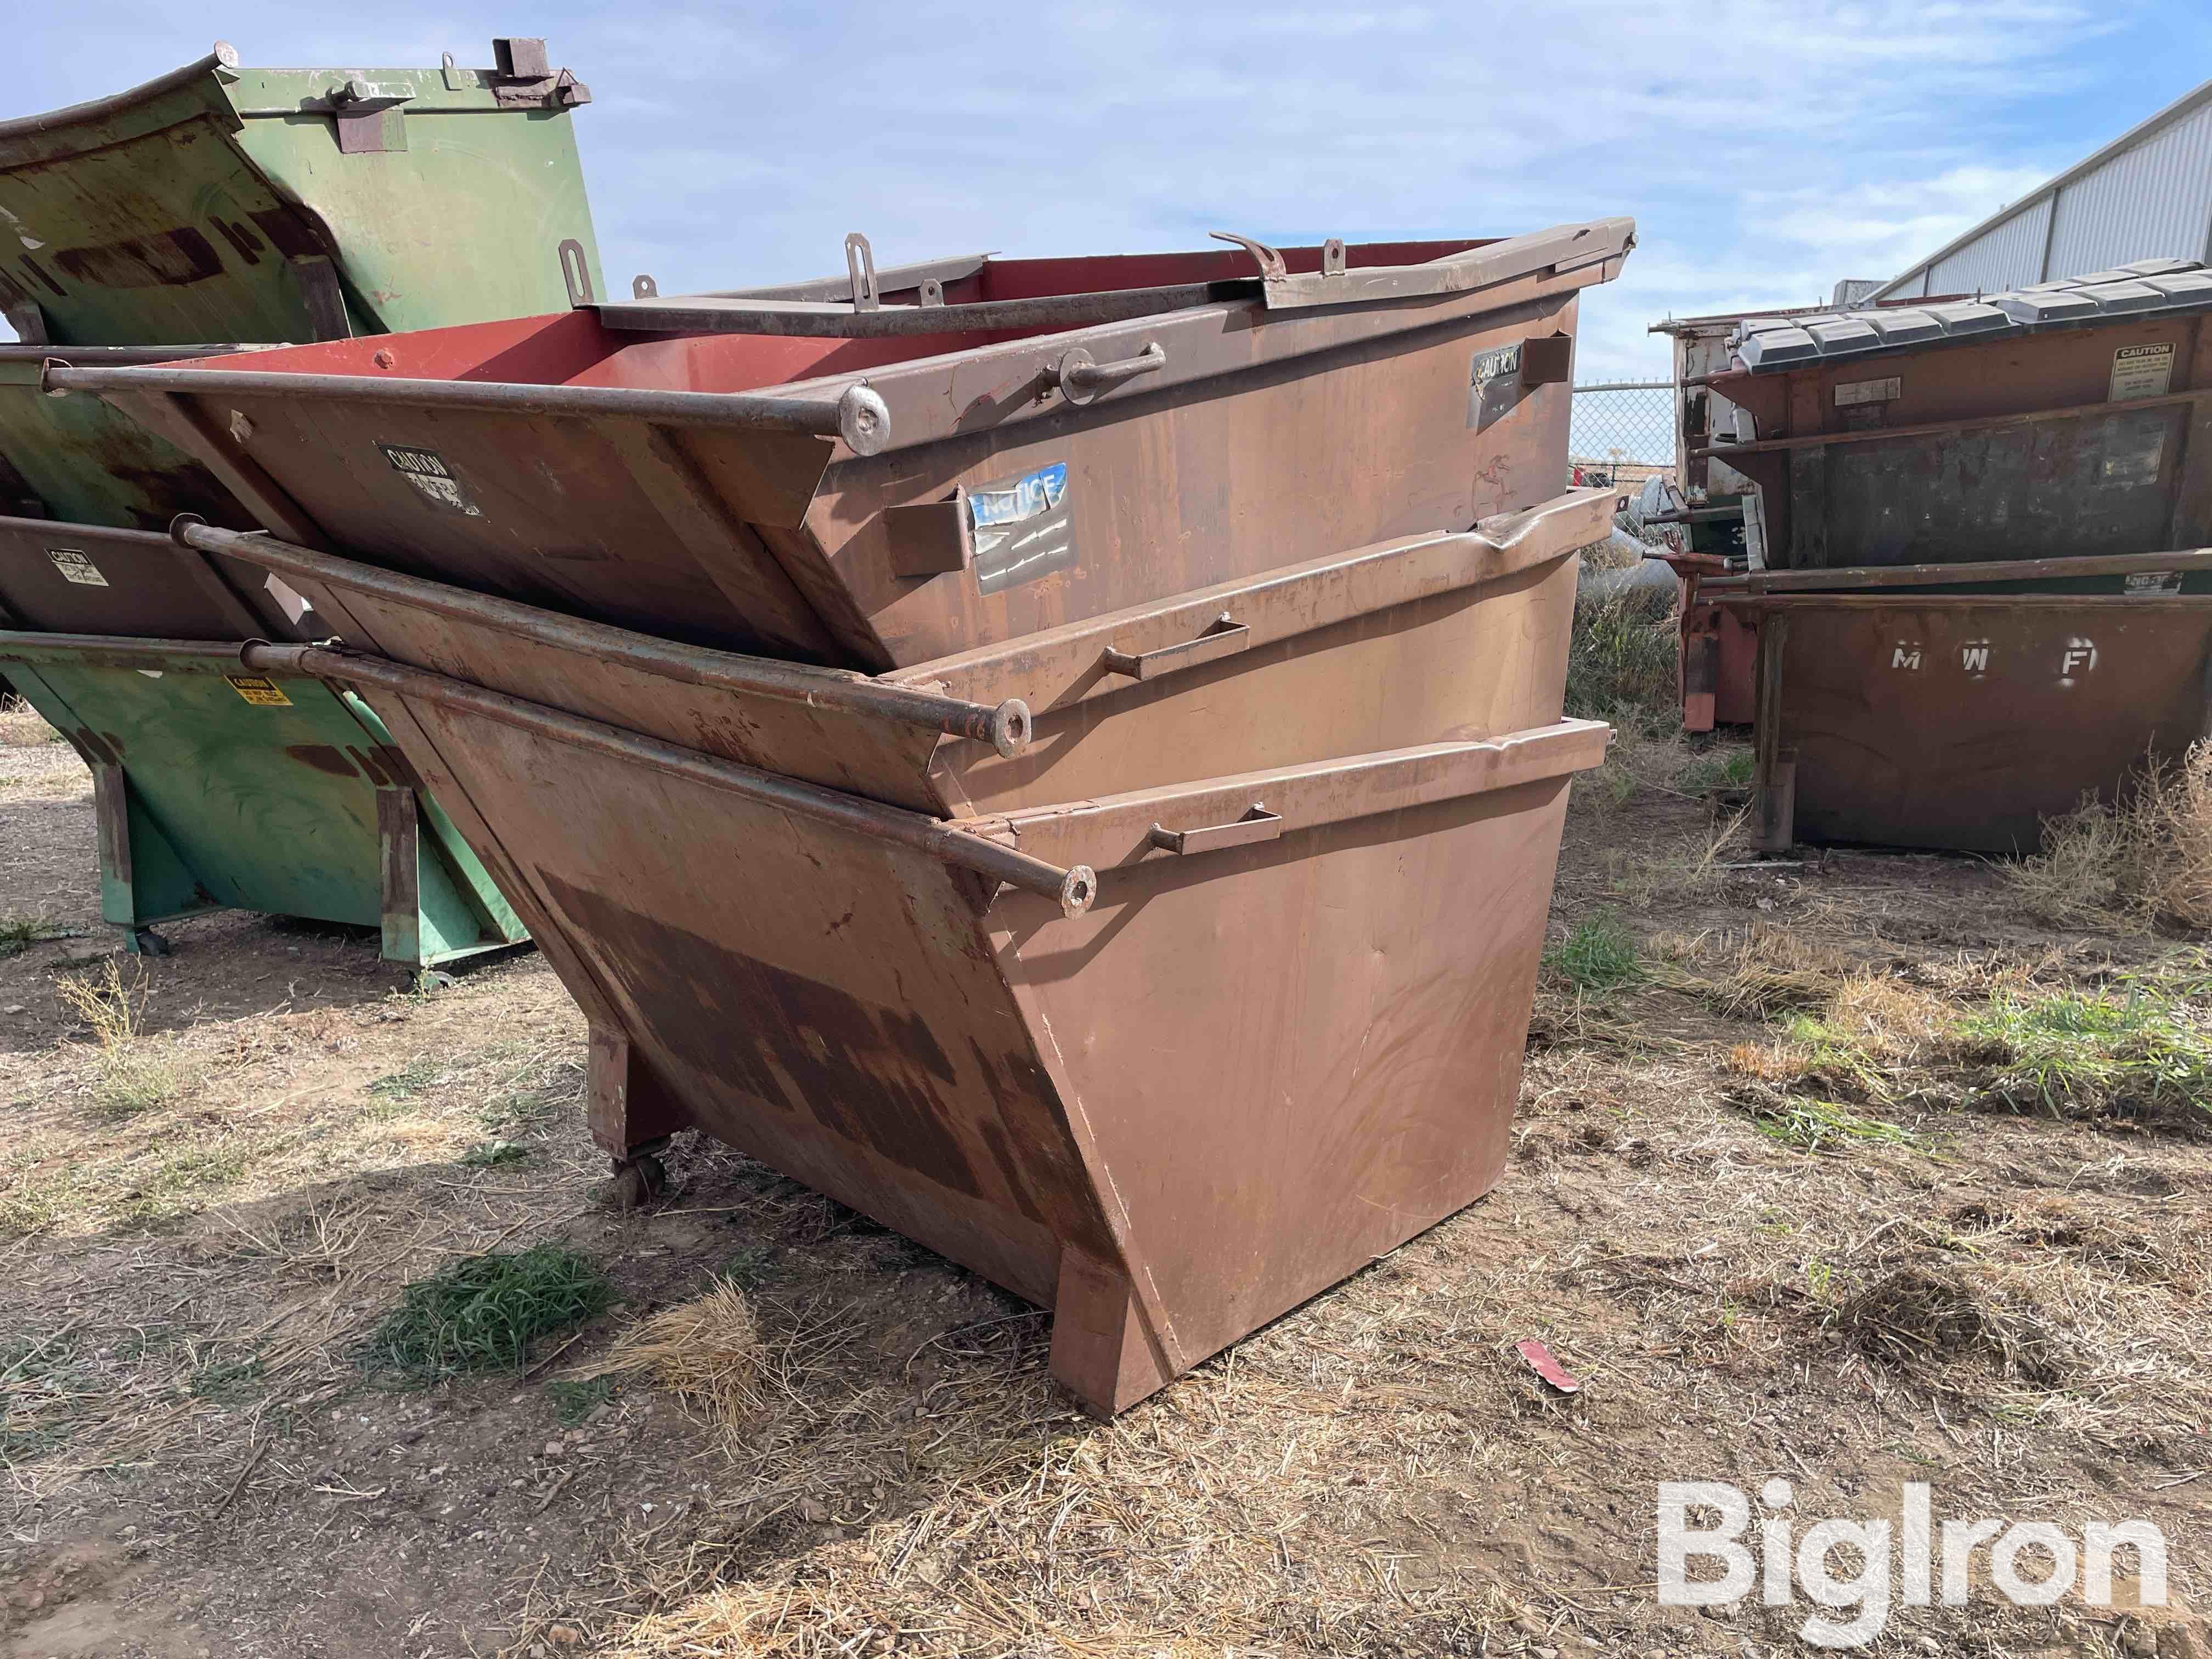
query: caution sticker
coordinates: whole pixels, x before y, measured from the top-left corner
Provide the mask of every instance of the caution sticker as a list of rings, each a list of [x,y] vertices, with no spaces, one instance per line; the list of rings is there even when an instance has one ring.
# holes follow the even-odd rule
[[[2172,343],[2122,347],[2115,351],[2110,380],[2108,400],[2116,402],[2166,394],[2170,390],[2175,349]]]
[[[225,679],[245,702],[256,706],[269,707],[292,707],[291,701],[274,682],[264,677],[246,675],[225,675]]]
[[[434,452],[387,444],[378,445],[392,465],[431,503],[467,516],[481,516],[481,510],[443,459]]]
[[[89,557],[82,550],[65,548],[48,548],[48,557],[65,580],[75,584],[104,586],[110,585]]]
[[[2130,573],[2124,579],[2124,592],[2130,594],[2158,593],[2175,594],[2183,592],[2184,572],[2177,571]]]

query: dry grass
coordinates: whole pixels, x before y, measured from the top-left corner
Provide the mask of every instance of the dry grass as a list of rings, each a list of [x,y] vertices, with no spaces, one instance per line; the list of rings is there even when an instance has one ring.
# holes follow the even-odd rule
[[[1576,716],[1617,720],[1639,714],[1650,716],[1673,707],[1677,693],[1678,631],[1669,600],[1656,599],[1648,592],[1628,589],[1601,597],[1579,596],[1570,647],[1565,697],[1565,711]]]
[[[62,1000],[90,1030],[99,1052],[92,1091],[100,1109],[113,1116],[129,1116],[173,1100],[188,1085],[187,1074],[174,1057],[147,1041],[143,1024],[149,988],[143,969],[126,980],[117,960],[111,957],[94,973],[57,980],[56,988]]]
[[[753,1311],[740,1287],[724,1277],[705,1294],[641,1321],[622,1334],[605,1355],[567,1374],[575,1382],[616,1377],[641,1377],[677,1395],[723,1426],[740,1430],[750,1425],[766,1407],[768,1399],[761,1368],[759,1339]]]
[[[0,696],[0,747],[30,748],[64,742],[62,735],[20,698]]]
[[[2152,762],[2142,769],[2130,796],[2117,807],[2087,799],[2072,811],[2046,823],[2042,852],[2005,866],[2006,880],[2033,915],[2053,925],[2142,932],[2163,922],[2195,929],[2212,928],[2212,739],[2195,743],[2179,763]]]
[[[1851,1342],[1871,1356],[1903,1367],[1939,1366],[1977,1358],[1994,1363],[2003,1375],[2050,1388],[2062,1382],[2078,1364],[2069,1345],[2036,1301],[1987,1277],[1975,1278],[1959,1267],[1931,1268],[1915,1266],[1895,1269],[1849,1297],[1836,1310],[1835,1323]]]

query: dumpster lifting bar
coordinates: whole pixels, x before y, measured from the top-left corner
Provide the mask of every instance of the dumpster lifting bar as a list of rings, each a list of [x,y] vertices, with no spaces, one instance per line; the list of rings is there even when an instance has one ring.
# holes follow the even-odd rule
[[[171,537],[186,549],[236,557],[284,576],[367,594],[552,646],[620,661],[623,665],[680,683],[732,690],[803,705],[889,719],[991,744],[1002,757],[1012,758],[1026,750],[1032,734],[1030,712],[1022,698],[1007,698],[993,706],[883,682],[863,674],[738,654],[668,641],[603,623],[568,618],[508,600],[420,580],[336,558],[259,532],[243,532],[212,527],[197,514],[185,514],[172,520]]]
[[[944,862],[1053,899],[1069,917],[1087,911],[1097,894],[1097,877],[1087,864],[1062,868],[1009,847],[926,816],[713,757],[439,674],[331,646],[280,645],[255,641],[240,646],[237,659],[253,672],[339,680],[486,718],[569,744],[647,766],[740,795],[772,808],[919,850]]]
[[[603,416],[840,437],[855,454],[876,454],[889,445],[890,415],[880,395],[858,380],[834,398],[778,396],[746,392],[647,392],[607,387],[222,370],[179,370],[155,368],[120,370],[74,368],[58,358],[49,360],[41,377],[41,390],[52,395],[112,389],[175,394],[276,394],[289,398],[330,398],[428,409],[460,409],[528,416],[562,414],[586,418]]]

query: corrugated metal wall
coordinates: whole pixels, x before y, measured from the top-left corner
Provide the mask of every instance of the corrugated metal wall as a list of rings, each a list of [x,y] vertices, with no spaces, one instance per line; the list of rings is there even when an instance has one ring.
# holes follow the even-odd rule
[[[2129,261],[2153,258],[2212,258],[2212,82],[2207,82],[2133,130],[2055,179],[2012,212],[1995,216],[1956,246],[1909,269],[1871,297],[1889,300],[2002,289],[2082,275]]]
[[[1927,276],[1925,292],[1934,294],[1994,292],[2039,281],[2051,215],[2051,201],[2047,198],[2033,204],[1934,265]]]
[[[2065,187],[2058,196],[2048,277],[2075,276],[2135,259],[2159,257],[2203,258],[2212,221],[2212,106],[2209,105]]]

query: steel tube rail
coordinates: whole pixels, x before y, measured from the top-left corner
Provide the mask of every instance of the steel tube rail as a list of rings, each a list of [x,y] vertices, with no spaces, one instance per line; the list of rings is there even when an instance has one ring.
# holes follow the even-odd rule
[[[182,514],[171,526],[171,537],[185,548],[237,557],[284,576],[317,582],[480,625],[550,646],[603,658],[671,681],[764,696],[778,701],[884,718],[991,744],[1000,756],[1011,758],[1028,747],[1031,734],[1030,710],[1019,697],[990,706],[882,681],[855,672],[753,657],[677,643],[602,623],[573,619],[511,601],[384,570],[282,541],[263,533],[220,530],[192,514]]]
[[[271,349],[270,344],[231,343],[175,345],[90,345],[15,343],[0,343],[0,362],[62,362],[70,366],[137,366],[236,355]]]
[[[873,454],[889,445],[890,414],[879,395],[858,381],[832,396],[799,398],[738,392],[653,392],[614,388],[210,369],[77,368],[50,365],[41,377],[41,389],[55,394],[79,391],[154,393],[276,395],[288,398],[342,398],[352,403],[376,403],[427,409],[461,409],[500,413],[680,420],[690,424],[840,437],[858,454]]]
[[[0,660],[42,660],[63,654],[113,666],[156,663],[178,672],[220,672],[236,668],[241,647],[239,643],[83,635],[31,630],[0,630]]]
[[[732,793],[767,806],[866,836],[908,847],[939,860],[1054,900],[1070,917],[1087,910],[1097,894],[1096,873],[1085,864],[1063,868],[931,817],[728,762],[441,675],[342,648],[250,641],[238,649],[238,661],[263,674],[301,674],[383,690],[482,718]]]

